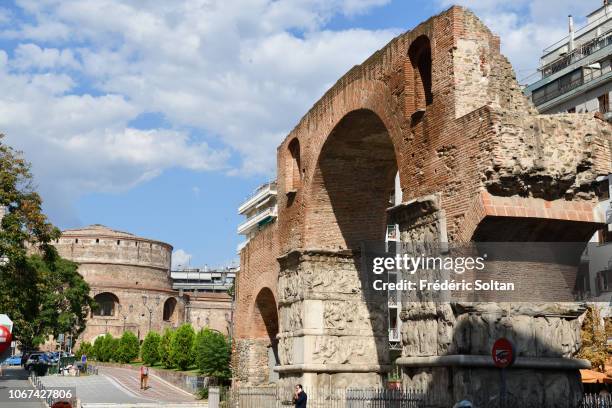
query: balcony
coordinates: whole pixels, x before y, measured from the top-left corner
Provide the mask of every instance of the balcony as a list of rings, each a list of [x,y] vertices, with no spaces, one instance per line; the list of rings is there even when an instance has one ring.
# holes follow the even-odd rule
[[[607,32],[579,46],[572,51],[541,67],[540,69],[543,78],[547,77],[575,63],[612,44],[612,30],[608,30]]]
[[[266,183],[259,187],[243,202],[238,209],[238,214],[243,214],[258,204],[264,198],[269,195],[277,195],[277,190],[276,181],[272,181],[267,183]]]
[[[276,218],[277,214],[277,207],[275,206],[261,211],[248,219],[243,223],[239,225],[238,230],[238,234],[245,235],[252,231],[255,228],[263,224],[267,221],[272,218]]]

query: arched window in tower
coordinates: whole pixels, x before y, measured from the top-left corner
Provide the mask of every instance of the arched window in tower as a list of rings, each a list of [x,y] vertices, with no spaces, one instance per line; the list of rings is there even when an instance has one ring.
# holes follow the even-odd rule
[[[412,68],[413,76],[413,80],[412,84],[414,89],[413,104],[414,113],[420,112],[424,112],[427,106],[433,102],[432,85],[432,58],[430,42],[428,36],[422,35],[417,38],[411,45],[409,49],[408,54]]]
[[[301,175],[300,148],[300,144],[298,139],[294,138],[288,145],[288,155],[286,169],[286,185],[287,193],[295,193],[298,189],[301,183]]]
[[[115,316],[117,308],[119,301],[116,295],[109,292],[103,292],[94,296],[94,300],[96,304],[92,311],[93,316],[100,316],[102,317]]]
[[[163,312],[163,320],[166,321],[172,321],[174,317],[176,308],[177,302],[175,298],[172,297],[167,299],[164,303]]]

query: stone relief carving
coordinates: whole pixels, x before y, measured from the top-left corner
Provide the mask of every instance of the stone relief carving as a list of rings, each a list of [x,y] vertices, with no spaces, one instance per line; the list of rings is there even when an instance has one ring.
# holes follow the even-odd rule
[[[294,338],[290,337],[284,337],[279,339],[279,344],[278,349],[280,361],[281,365],[289,365],[293,364],[293,350]]]
[[[329,329],[346,330],[371,330],[375,333],[381,333],[386,330],[387,309],[384,304],[373,304],[375,303],[366,304],[361,300],[353,301],[329,301],[325,302],[324,311],[324,320],[325,328]]]
[[[372,339],[349,337],[317,337],[315,341],[315,345],[313,353],[313,361],[317,363],[338,364],[348,364],[361,357],[371,358],[371,356],[376,356],[376,351]]]
[[[295,331],[303,328],[302,314],[302,310],[303,306],[298,303],[292,303],[292,304],[280,307],[281,327],[283,331]]]

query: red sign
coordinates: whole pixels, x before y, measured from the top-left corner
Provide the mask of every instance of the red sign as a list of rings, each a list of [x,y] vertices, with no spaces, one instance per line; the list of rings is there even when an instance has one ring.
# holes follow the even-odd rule
[[[516,357],[516,355],[513,344],[508,340],[504,338],[501,338],[496,340],[493,346],[492,351],[492,355],[493,361],[496,367],[501,368],[505,368],[513,364]]]
[[[12,339],[12,336],[8,328],[4,326],[0,325],[0,354],[4,353],[4,352],[10,348]]]

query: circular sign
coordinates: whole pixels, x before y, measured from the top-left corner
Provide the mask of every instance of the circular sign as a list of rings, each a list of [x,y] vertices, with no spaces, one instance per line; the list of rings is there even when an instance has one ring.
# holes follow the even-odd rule
[[[514,346],[507,338],[501,338],[496,340],[493,346],[492,351],[492,355],[493,361],[496,367],[501,368],[505,368],[513,364],[516,357]]]
[[[11,345],[12,336],[11,333],[7,327],[0,325],[0,354],[4,353],[7,349],[8,350]]]

